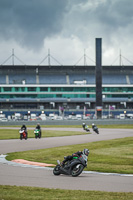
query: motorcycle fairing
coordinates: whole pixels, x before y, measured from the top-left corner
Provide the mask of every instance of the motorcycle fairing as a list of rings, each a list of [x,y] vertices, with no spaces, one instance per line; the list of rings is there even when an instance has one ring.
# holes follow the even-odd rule
[[[71,175],[72,168],[77,165],[78,165],[78,168],[81,163],[85,168],[87,166],[84,160],[82,159],[84,158],[77,158],[79,159],[75,159],[71,161],[69,161],[71,162],[67,164],[63,167],[60,167],[60,171],[62,174]]]

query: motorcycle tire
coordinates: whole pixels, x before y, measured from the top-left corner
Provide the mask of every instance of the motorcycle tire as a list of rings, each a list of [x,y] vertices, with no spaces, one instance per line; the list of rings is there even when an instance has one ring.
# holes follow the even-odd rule
[[[60,165],[56,165],[54,169],[53,170],[53,174],[56,175],[60,175]]]
[[[26,141],[28,138],[28,134],[26,134],[25,139]]]
[[[22,135],[20,133],[20,140],[22,140]]]
[[[84,168],[84,166],[81,163],[80,166],[78,168],[76,168],[77,165],[76,165],[73,167],[72,172],[71,174],[73,177],[76,177],[79,176],[82,172]],[[79,165],[79,164],[78,164]]]
[[[90,132],[90,130],[86,130],[86,132]]]

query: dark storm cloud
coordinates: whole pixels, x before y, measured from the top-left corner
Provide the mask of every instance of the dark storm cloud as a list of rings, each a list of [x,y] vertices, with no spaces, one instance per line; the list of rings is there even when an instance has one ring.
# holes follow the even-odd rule
[[[65,21],[65,26],[67,27],[64,31],[64,35],[68,37],[72,34],[77,36],[81,40],[85,42],[91,35],[93,38],[98,37],[103,37],[108,42],[112,42],[112,39],[118,38],[117,39],[119,42],[119,37],[124,35],[126,33],[125,37],[131,36],[133,28],[133,1],[129,0],[89,0],[87,1],[78,1],[78,4],[73,5],[72,9],[70,9],[66,16]]]
[[[33,49],[41,48],[45,39],[59,35],[63,37],[71,38],[71,36],[75,36],[79,38],[79,40],[85,44],[89,37],[93,38],[98,37],[102,37],[108,42],[114,40],[118,40],[123,37],[132,37],[133,25],[133,0],[0,0],[0,40],[4,40],[13,39],[22,46]]]
[[[40,47],[43,43],[43,39],[52,35],[59,33],[62,27],[62,23],[63,15],[66,10],[66,8],[67,0],[63,1],[64,0],[22,0],[24,1],[18,0],[0,0],[0,39],[8,40],[13,38],[15,40],[20,44],[26,46],[30,48],[36,47]]]
[[[117,28],[122,27],[130,23],[132,23],[133,11],[133,1],[129,0],[117,0],[111,1],[113,0],[109,0],[104,3],[100,4],[99,5],[99,6],[95,8],[95,10],[93,12],[93,17],[95,18],[102,23],[110,26],[111,27],[113,26]]]

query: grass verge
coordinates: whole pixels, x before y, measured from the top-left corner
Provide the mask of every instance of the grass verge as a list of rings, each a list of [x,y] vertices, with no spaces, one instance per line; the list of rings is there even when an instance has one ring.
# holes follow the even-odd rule
[[[46,130],[42,130],[42,137],[54,137],[67,136],[78,135],[91,134],[85,131],[81,132],[71,131],[60,131]],[[0,140],[9,139],[18,139],[20,138],[19,131],[15,129],[0,129]],[[28,138],[32,138],[36,137],[34,135],[34,130],[28,130]]]
[[[21,187],[13,186],[6,186],[2,185],[4,186],[0,186],[0,200],[50,200],[48,199],[55,200],[59,200],[57,199],[66,200],[66,199],[73,200],[104,200],[102,199],[107,200],[132,200],[133,198],[133,193],[115,192],[110,192],[92,191],[70,190],[52,189],[41,188],[33,187],[25,187],[19,186]]]
[[[129,137],[129,138],[116,139],[112,140],[96,142],[82,144],[65,146],[47,149],[35,150],[21,152],[9,153],[7,157],[7,160],[19,159],[23,159],[31,161],[49,163],[56,164],[56,160],[58,160],[62,161],[64,157],[64,156],[69,155],[79,150],[84,150],[82,149],[87,148],[91,151],[90,152],[88,159],[88,166],[84,169],[91,171],[107,172],[118,173],[133,174],[133,137]]]
[[[72,131],[60,131],[46,130],[42,130],[42,137],[52,137],[65,136],[78,135],[89,134],[89,133],[84,131],[80,132]],[[18,127],[18,130],[14,129],[0,129],[0,140],[7,139],[18,139],[19,137],[19,132],[20,126],[15,126],[16,125],[12,126],[9,127]],[[133,129],[133,125],[132,124],[126,125],[122,124],[124,125],[98,125],[98,128],[113,128],[117,129],[115,128],[122,129]],[[67,125],[69,126],[63,125],[43,125],[40,127],[45,128],[51,127],[55,128],[54,127],[64,128],[68,127],[66,128],[82,128],[82,126],[80,125]],[[28,138],[34,138],[34,135],[33,130],[28,130]],[[32,126],[28,125],[27,127],[34,127],[36,126]],[[2,127],[1,125],[0,127]],[[90,127],[91,129],[91,126]]]

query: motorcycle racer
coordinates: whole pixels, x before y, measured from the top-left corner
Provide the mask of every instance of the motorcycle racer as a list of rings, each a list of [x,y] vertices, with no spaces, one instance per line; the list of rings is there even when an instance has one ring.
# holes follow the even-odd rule
[[[38,129],[40,133],[40,138],[41,136],[41,127],[39,123],[37,123],[36,129]]]
[[[24,123],[21,127],[21,130],[25,130],[26,136],[27,138],[28,136],[27,128],[25,124]]]
[[[78,151],[72,154],[71,156],[69,155],[65,157],[63,158],[66,158],[62,161],[61,165],[64,166],[65,163],[69,160],[71,160],[75,157],[79,157],[83,154],[87,156],[89,155],[89,150],[87,149],[82,150],[84,151]]]
[[[92,127],[93,131],[95,131],[98,135],[99,133],[99,131],[97,126],[93,123],[92,122]]]

